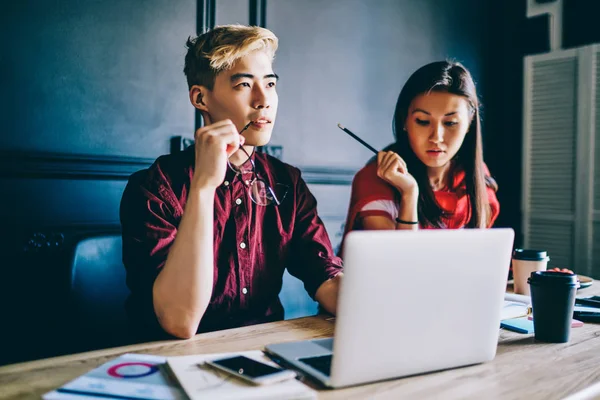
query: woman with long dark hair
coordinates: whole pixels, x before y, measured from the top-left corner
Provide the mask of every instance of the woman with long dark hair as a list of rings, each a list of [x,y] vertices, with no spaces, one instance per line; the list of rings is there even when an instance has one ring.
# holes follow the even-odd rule
[[[484,164],[478,100],[474,82],[468,70],[459,63],[443,61],[425,65],[412,74],[400,93],[396,106],[393,124],[396,141],[378,154],[376,159],[370,161],[354,178],[346,231],[357,230],[440,228],[490,228],[499,214],[499,204],[495,194],[498,187]]]

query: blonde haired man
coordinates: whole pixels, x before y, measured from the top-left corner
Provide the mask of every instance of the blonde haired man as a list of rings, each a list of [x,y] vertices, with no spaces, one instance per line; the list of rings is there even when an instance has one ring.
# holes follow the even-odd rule
[[[121,218],[123,238],[123,258],[131,291],[126,308],[136,330],[149,333],[164,332],[179,338],[190,338],[196,333],[282,319],[283,309],[278,297],[285,268],[304,282],[306,290],[328,311],[335,312],[341,273],[341,260],[334,255],[328,236],[316,210],[316,201],[301,178],[299,170],[265,154],[255,152],[255,148],[269,142],[279,103],[276,88],[278,77],[273,71],[272,62],[278,43],[277,37],[266,28],[237,26],[219,26],[195,39],[189,39],[184,71],[188,81],[190,102],[202,113],[205,126],[195,131],[195,145],[180,153],[159,157],[149,169],[135,174],[130,178],[121,203]]]

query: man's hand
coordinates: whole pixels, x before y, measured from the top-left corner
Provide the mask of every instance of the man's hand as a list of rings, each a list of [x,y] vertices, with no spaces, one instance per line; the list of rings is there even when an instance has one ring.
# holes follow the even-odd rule
[[[190,191],[175,239],[169,251],[166,262],[155,281],[153,287],[153,304],[155,313],[163,329],[171,335],[182,338],[190,338],[195,334],[211,299],[214,279],[214,206],[215,190],[224,181],[228,157],[236,151],[244,141],[231,121],[224,120],[196,130],[195,169]]]
[[[335,315],[337,310],[337,303],[341,281],[343,277],[343,273],[341,271],[339,274],[332,278],[324,282],[316,291],[315,298],[326,311],[330,313]]]
[[[244,142],[244,138],[238,132],[235,126],[231,120],[227,119],[198,129],[195,134],[195,169],[191,187],[198,189],[210,189],[215,190],[223,181],[225,177],[228,157],[237,151]]]

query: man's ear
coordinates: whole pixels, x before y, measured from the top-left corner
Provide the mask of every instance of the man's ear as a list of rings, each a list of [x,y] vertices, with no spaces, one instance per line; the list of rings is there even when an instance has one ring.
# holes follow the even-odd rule
[[[207,105],[205,101],[205,95],[208,90],[206,87],[198,85],[194,85],[190,88],[189,95],[191,104],[196,108],[203,112],[208,113],[209,111]]]

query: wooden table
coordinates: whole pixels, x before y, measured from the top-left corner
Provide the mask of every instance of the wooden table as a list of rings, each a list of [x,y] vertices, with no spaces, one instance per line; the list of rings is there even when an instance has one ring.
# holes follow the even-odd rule
[[[548,344],[535,342],[533,335],[525,335],[501,330],[497,355],[492,362],[469,367],[338,390],[320,390],[319,398],[328,399],[399,398],[498,398],[559,399],[600,382],[600,324],[589,324],[573,329],[570,342],[566,344]],[[22,399],[37,398],[121,354],[131,352],[171,356],[261,349],[269,343],[327,337],[332,336],[334,324],[322,315],[198,335],[188,341],[171,341],[155,342],[102,350],[0,367],[0,399]],[[600,282],[595,282],[592,287],[580,290],[578,296],[600,295]]]

